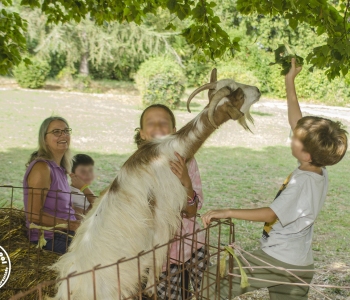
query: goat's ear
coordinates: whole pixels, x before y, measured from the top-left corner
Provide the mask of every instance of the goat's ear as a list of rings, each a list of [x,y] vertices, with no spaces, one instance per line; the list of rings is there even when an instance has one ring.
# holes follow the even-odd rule
[[[244,115],[241,111],[236,108],[232,106],[228,108],[228,113],[231,118],[231,119],[236,120],[238,120],[245,116]]]
[[[237,88],[236,90],[231,93],[230,101],[233,106],[240,110],[243,105],[245,100],[244,99],[244,93],[242,89],[241,88]]]
[[[244,100],[244,93],[242,89],[242,87],[241,89],[240,87],[236,89],[233,93],[234,98],[239,101],[242,100]]]

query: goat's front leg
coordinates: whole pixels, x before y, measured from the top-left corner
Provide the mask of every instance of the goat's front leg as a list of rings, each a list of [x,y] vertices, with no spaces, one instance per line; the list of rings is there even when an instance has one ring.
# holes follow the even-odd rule
[[[164,254],[160,252],[164,251],[163,247],[160,249],[154,249],[151,253],[150,261],[150,265],[147,278],[147,283],[145,289],[145,293],[143,293],[152,299],[158,299],[157,296],[157,286],[162,266],[162,260],[160,259]]]
[[[159,272],[155,272],[155,270],[153,266],[149,268],[149,271],[146,285],[144,294],[150,298],[153,299],[157,299],[157,289],[156,287],[159,276]]]
[[[150,254],[149,261],[149,270],[146,288],[145,294],[150,297],[153,295],[152,299],[157,299],[157,286],[162,268],[162,267],[166,260],[167,254],[169,250],[170,245],[165,244],[169,241],[169,236],[172,236],[169,233],[164,226],[156,226],[156,229],[152,238],[153,240],[153,250]],[[154,296],[155,291],[156,295]]]

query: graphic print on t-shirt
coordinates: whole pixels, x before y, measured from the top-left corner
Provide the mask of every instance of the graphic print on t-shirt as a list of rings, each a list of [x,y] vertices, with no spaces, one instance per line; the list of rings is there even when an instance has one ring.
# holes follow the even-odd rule
[[[269,223],[265,222],[263,230],[262,238],[265,239],[266,239],[270,236],[269,235],[270,230],[271,232],[272,226],[279,220],[277,219],[272,222]],[[274,200],[276,200],[287,186],[293,173],[291,173],[284,181],[277,194]]]

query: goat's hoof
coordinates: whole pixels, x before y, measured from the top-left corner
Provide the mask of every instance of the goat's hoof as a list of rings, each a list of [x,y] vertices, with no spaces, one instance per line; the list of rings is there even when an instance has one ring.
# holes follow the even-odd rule
[[[150,289],[146,289],[143,293],[148,299],[153,299],[152,295],[153,297],[153,291],[151,287]]]
[[[147,282],[145,289],[143,293],[145,295],[151,299],[153,299],[154,292],[154,288],[155,282],[150,277],[149,280]]]

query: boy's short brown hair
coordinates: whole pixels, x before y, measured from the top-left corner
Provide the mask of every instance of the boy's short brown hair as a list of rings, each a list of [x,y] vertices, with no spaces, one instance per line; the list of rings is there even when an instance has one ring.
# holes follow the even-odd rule
[[[75,173],[76,168],[80,165],[84,165],[87,166],[91,165],[94,166],[94,161],[89,155],[83,154],[77,154],[73,157],[72,172],[73,173]]]
[[[318,167],[322,167],[337,164],[344,156],[347,149],[347,131],[343,127],[342,123],[319,117],[308,116],[300,119],[297,124],[294,130],[294,136],[300,140],[304,147],[304,151],[310,154],[312,160],[311,164]]]

